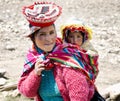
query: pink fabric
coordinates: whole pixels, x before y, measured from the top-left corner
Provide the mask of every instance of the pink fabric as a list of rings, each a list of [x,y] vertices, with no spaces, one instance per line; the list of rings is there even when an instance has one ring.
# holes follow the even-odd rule
[[[90,83],[90,82],[86,80],[86,78],[83,73],[75,69],[71,68],[55,67],[54,70],[54,74],[56,82],[58,86],[60,92],[64,100],[65,101],[90,101],[90,100],[92,97],[94,93],[94,85]],[[35,100],[36,101],[42,101],[42,100],[38,95],[38,89],[40,85],[40,83],[41,77],[36,75],[34,72],[34,69],[31,70],[31,71],[22,77],[21,78],[19,82],[18,83],[18,88],[21,94],[25,95],[26,97],[33,98],[34,96]]]
[[[63,97],[64,101],[90,101],[90,100],[92,97],[94,93],[95,87],[94,88],[94,84],[91,83],[89,79],[88,82],[84,73],[83,75],[83,72],[76,70],[78,69],[70,68],[66,68],[65,65],[56,65],[56,67],[54,67],[54,74],[55,80],[58,86],[58,88],[60,92],[62,97]],[[35,60],[32,65],[32,68],[31,66],[30,68],[28,64],[25,65],[26,68],[25,69],[24,74],[20,79],[18,83],[18,89],[20,92],[22,94],[27,97],[31,98],[35,98],[35,101],[42,101],[42,100],[38,94],[38,90],[40,85],[41,77],[42,76],[37,76],[34,72],[34,68],[33,68]],[[32,58],[28,58],[32,60],[28,60],[30,61],[33,61]],[[26,67],[27,66],[28,66],[28,68]]]
[[[53,65],[63,65],[63,64],[67,66],[68,67],[72,67],[76,69],[77,68],[85,74],[87,79],[92,80],[90,81],[94,83],[95,80],[97,76],[99,71],[98,68],[98,64],[97,62],[98,56],[91,56],[89,55],[85,52],[79,48],[75,45],[69,44],[61,44],[63,45],[57,44],[57,45],[53,51],[53,52],[48,54],[48,55],[45,56],[45,53],[40,51],[39,54],[36,50],[34,46],[29,50],[26,57],[24,67],[22,76],[26,72],[30,70],[28,69],[31,69],[37,60],[38,59],[40,58],[44,60],[40,63],[45,64],[46,68],[46,69],[50,69],[51,68],[55,66]],[[46,58],[43,58],[44,57]]]

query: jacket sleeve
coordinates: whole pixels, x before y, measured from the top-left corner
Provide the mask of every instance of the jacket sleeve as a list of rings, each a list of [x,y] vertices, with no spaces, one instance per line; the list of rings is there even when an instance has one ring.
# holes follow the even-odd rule
[[[36,96],[37,96],[38,92],[38,89],[40,85],[40,81],[41,77],[35,74],[34,70],[33,70],[28,74],[26,75],[21,77],[18,83],[18,89],[20,92],[22,94],[27,97],[32,98]]]
[[[70,68],[66,71],[66,72],[64,76],[66,76],[64,78],[66,86],[66,87],[68,90],[69,95],[70,99],[70,101],[89,101],[89,86],[85,76],[78,70],[77,70]]]

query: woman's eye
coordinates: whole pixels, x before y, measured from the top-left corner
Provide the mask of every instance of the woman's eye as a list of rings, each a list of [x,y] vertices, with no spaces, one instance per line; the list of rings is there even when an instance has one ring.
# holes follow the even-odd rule
[[[69,36],[69,38],[73,38],[73,36]]]
[[[50,35],[55,33],[53,32],[55,31],[52,31],[51,30]]]
[[[45,36],[45,34],[44,33],[40,33],[39,36]]]

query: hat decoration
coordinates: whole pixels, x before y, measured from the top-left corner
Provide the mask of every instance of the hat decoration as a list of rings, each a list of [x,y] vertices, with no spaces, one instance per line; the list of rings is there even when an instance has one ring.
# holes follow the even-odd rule
[[[61,7],[56,5],[55,3],[49,2],[35,2],[34,4],[23,8],[23,14],[24,14],[26,18],[29,22],[31,25],[36,26],[43,27],[48,26],[53,24],[62,12],[62,8]]]

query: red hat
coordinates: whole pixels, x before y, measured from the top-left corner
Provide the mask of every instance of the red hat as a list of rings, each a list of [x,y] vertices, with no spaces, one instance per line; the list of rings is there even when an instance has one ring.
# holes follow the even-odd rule
[[[23,14],[24,14],[26,18],[32,26],[43,27],[45,27],[53,24],[59,16],[61,14],[62,10],[63,9],[54,3],[50,2],[35,2],[34,4],[23,8]]]

